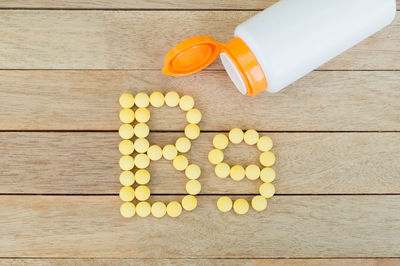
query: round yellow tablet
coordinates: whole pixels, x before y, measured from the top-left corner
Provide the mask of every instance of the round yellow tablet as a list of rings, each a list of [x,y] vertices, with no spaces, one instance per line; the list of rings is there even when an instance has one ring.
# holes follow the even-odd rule
[[[269,167],[266,167],[261,170],[260,177],[263,182],[271,182],[275,180],[276,174],[274,169]]]
[[[185,136],[190,139],[193,140],[198,138],[200,133],[200,128],[195,124],[191,124],[193,123],[189,124],[185,127]]]
[[[228,146],[229,142],[228,137],[226,135],[222,134],[217,134],[213,139],[213,146],[218,149],[222,150],[226,148]]]
[[[129,108],[133,107],[135,102],[134,101],[134,97],[129,93],[125,93],[121,95],[119,99],[119,104],[120,102],[121,107],[125,108]]]
[[[130,186],[124,186],[124,187],[120,189],[119,195],[122,201],[132,201],[135,197],[135,190]]]
[[[135,174],[135,180],[138,184],[143,185],[147,184],[150,180],[150,173],[145,169],[139,169]]]
[[[132,125],[128,124],[124,124],[120,126],[119,131],[119,135],[124,139],[131,139],[134,135],[134,129]]]
[[[135,196],[139,201],[143,201],[147,200],[150,196],[150,190],[147,186],[143,185],[139,185],[141,186],[136,187],[135,192]]]
[[[134,145],[132,141],[130,140],[124,139],[126,140],[121,141],[119,145],[119,150],[122,154],[127,155],[132,154],[134,150]]]
[[[135,118],[135,114],[133,110],[129,108],[125,108],[120,111],[120,116],[119,114],[120,120],[124,123],[131,123],[133,122]]]
[[[224,163],[218,163],[215,167],[215,173],[218,177],[222,178],[226,178],[230,173],[230,168],[228,164]]]
[[[251,180],[255,180],[259,178],[260,174],[260,169],[257,165],[251,164],[253,165],[248,165],[245,170],[245,174],[247,178]]]
[[[139,153],[143,153],[147,152],[147,151],[149,147],[149,143],[147,139],[143,138],[137,138],[134,143],[134,149]]]
[[[144,123],[148,122],[150,118],[150,113],[148,109],[144,108],[138,108],[135,112],[135,117],[136,121]]]
[[[214,149],[210,151],[208,155],[208,160],[209,158],[210,163],[215,164],[221,163],[223,160],[224,159],[224,155],[222,151],[218,149]]]
[[[128,155],[125,155],[121,157],[119,161],[119,165],[122,170],[131,170],[134,166],[134,161],[133,157],[132,157]]]
[[[230,170],[230,175],[233,180],[238,181],[242,180],[244,178],[245,174],[245,170],[242,166],[238,165],[234,165]]]
[[[275,156],[272,152],[268,151],[261,153],[259,159],[260,159],[260,163],[264,166],[272,166],[275,162]]]
[[[193,108],[194,104],[194,100],[191,96],[187,95],[185,95],[180,98],[179,105],[182,110],[187,111]]]
[[[135,181],[135,177],[133,173],[130,171],[123,171],[120,175],[119,179],[121,184],[125,186],[129,186],[133,185]]]
[[[222,212],[227,212],[231,210],[233,205],[232,201],[229,197],[225,196],[223,196],[219,198],[217,202],[217,208]]]
[[[249,145],[253,145],[257,143],[259,139],[259,135],[257,131],[252,129],[248,129],[244,134],[244,142]]]
[[[271,198],[275,193],[275,188],[273,184],[271,183],[265,182],[267,183],[263,183],[259,188],[259,191],[261,195],[267,198]]]
[[[262,136],[258,141],[257,144],[257,148],[261,151],[268,151],[273,147],[273,143],[270,137],[266,136]]]
[[[233,128],[235,129],[230,130],[229,135],[229,139],[232,143],[237,144],[241,143],[243,141],[244,135],[244,134],[242,130],[238,128]]]
[[[251,204],[254,210],[258,211],[262,211],[266,209],[267,207],[267,199],[263,196],[259,196],[261,195],[253,197]]]
[[[174,168],[180,171],[181,171],[185,170],[188,165],[188,159],[186,157],[182,155],[179,155],[174,158],[173,163]]]
[[[154,161],[159,160],[162,156],[162,148],[157,145],[153,145],[149,147],[147,151],[147,154],[150,159]]]
[[[148,126],[144,123],[139,123],[135,125],[134,130],[135,135],[139,138],[144,138],[148,136],[150,131]]]
[[[185,170],[185,174],[187,178],[192,179],[197,179],[201,174],[201,170],[199,166],[195,164],[189,164]]]
[[[141,169],[149,167],[150,161],[149,157],[145,154],[137,154],[135,157],[135,165],[136,167]]]
[[[120,212],[123,217],[128,218],[133,217],[135,214],[135,207],[133,203],[129,202],[126,202],[122,204],[120,208]]]
[[[191,142],[188,138],[184,137],[179,137],[181,138],[178,138],[175,144],[176,147],[179,152],[184,153],[188,152],[190,150],[191,146]]]
[[[150,96],[150,104],[153,106],[158,108],[159,107],[163,106],[165,99],[164,100],[164,95],[160,92],[153,92]]]
[[[171,217],[178,217],[181,213],[182,211],[182,207],[180,203],[176,201],[171,201],[173,202],[168,203],[167,208],[167,214]]]
[[[136,94],[135,98],[135,102],[138,107],[147,107],[149,104],[149,96],[145,93],[141,92],[141,93]]]
[[[197,206],[197,200],[194,196],[190,195],[186,195],[188,196],[183,197],[182,202],[181,200],[182,206],[185,210],[190,211],[194,210]]]
[[[234,201],[233,207],[234,211],[238,214],[242,215],[247,213],[249,209],[249,202],[248,204],[247,200],[242,199],[238,199]]]
[[[186,191],[189,193],[187,194],[196,195],[201,192],[201,185],[199,181],[197,180],[189,180],[186,184]]]
[[[186,114],[186,118],[189,123],[197,124],[198,123],[201,121],[202,115],[200,111],[198,109],[194,108],[192,109],[190,109]]]
[[[139,202],[136,206],[136,214],[141,217],[147,217],[151,212],[151,205],[147,202]]]
[[[174,107],[178,105],[180,100],[180,97],[178,93],[174,91],[170,91],[172,92],[168,92],[165,96],[165,101],[166,105],[170,107]]]
[[[167,160],[172,160],[177,156],[178,152],[175,146],[173,145],[169,144],[165,146],[164,146],[162,151],[163,157]]]
[[[160,201],[153,203],[152,207],[151,208],[151,212],[153,216],[159,218],[163,217],[166,213],[166,205],[162,202],[158,202]]]

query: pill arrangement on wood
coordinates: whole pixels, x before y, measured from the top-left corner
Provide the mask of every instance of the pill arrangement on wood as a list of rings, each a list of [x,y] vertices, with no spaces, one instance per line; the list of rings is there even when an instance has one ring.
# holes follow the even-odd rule
[[[194,99],[187,95],[180,97],[178,93],[172,91],[164,95],[159,92],[153,92],[150,96],[145,93],[141,92],[134,96],[128,93],[122,94],[119,100],[122,109],[119,115],[122,124],[119,129],[119,135],[123,139],[118,146],[122,156],[119,161],[119,166],[123,170],[119,178],[122,185],[119,195],[123,203],[120,208],[121,216],[129,218],[136,214],[141,217],[146,217],[151,214],[159,219],[167,214],[171,217],[177,217],[182,213],[182,209],[192,212],[197,206],[197,200],[194,196],[200,193],[201,185],[198,179],[201,174],[201,168],[195,164],[190,164],[185,155],[181,154],[189,151],[191,147],[191,141],[197,139],[201,133],[198,124],[202,118],[201,112],[194,107]],[[271,167],[275,161],[275,156],[270,150],[273,144],[271,139],[266,136],[260,137],[257,131],[249,129],[244,134],[241,129],[235,128],[230,131],[228,135],[218,134],[213,138],[214,149],[209,152],[208,158],[210,162],[215,165],[215,174],[221,178],[231,177],[234,181],[239,181],[246,177],[251,180],[261,179],[263,183],[259,189],[260,195],[253,197],[251,204],[254,210],[261,211],[267,208],[267,198],[271,198],[275,192],[275,188],[271,182],[275,179],[275,171]],[[147,185],[150,181],[151,175],[146,169],[152,161],[160,160],[162,158],[172,161],[173,167],[179,171],[183,171],[188,179],[186,186],[187,195],[182,198],[180,202],[172,201],[167,204],[159,201],[152,204],[146,201],[150,198],[151,192]],[[150,129],[146,123],[150,120],[150,111],[146,108],[150,105],[157,108],[165,105],[172,107],[177,107],[186,112],[186,119],[188,123],[184,130],[185,136],[177,139],[174,145],[169,143],[163,147],[156,145],[151,145],[147,139]],[[238,144],[243,141],[249,145],[256,145],[261,152],[259,159],[261,164],[265,168],[261,168],[255,164],[249,165],[245,168],[239,165],[230,166],[224,162],[224,155],[223,150],[231,143]],[[238,199],[233,202],[227,195],[218,199],[217,206],[220,211],[227,212],[233,209],[238,214],[245,214],[249,209],[249,203],[244,199]],[[136,206],[132,201],[138,201]]]

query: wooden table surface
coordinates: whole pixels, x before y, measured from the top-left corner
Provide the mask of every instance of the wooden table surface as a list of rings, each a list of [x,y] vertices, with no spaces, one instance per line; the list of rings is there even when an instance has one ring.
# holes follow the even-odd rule
[[[263,93],[254,98],[243,97],[236,90],[218,61],[201,73],[181,78],[166,77],[160,73],[165,53],[177,42],[196,35],[211,35],[223,43],[231,38],[235,26],[277,1],[204,0],[200,1],[90,0],[48,1],[1,0],[0,8],[0,265],[21,264],[45,265],[174,264],[194,264],[249,265],[266,263],[300,265],[378,265],[400,265],[400,219],[400,16],[389,26],[277,94]],[[139,218],[125,219],[120,216],[118,149],[119,106],[118,99],[122,92],[157,91],[167,92],[173,90],[193,96],[204,117],[200,125],[202,132],[188,155],[189,159],[202,167],[202,191],[198,198],[198,208],[192,212],[185,212],[178,218]],[[213,136],[218,132],[228,132],[233,127],[254,128],[274,139],[277,162],[276,196],[269,201],[268,210],[258,213],[251,211],[246,215],[222,214],[216,208],[216,200],[221,194],[250,199],[257,191],[260,182],[221,180],[215,176],[207,158]],[[185,176],[173,169],[170,162],[160,161],[150,166],[152,201],[180,199],[185,192]],[[152,112],[150,141],[161,145],[171,142],[181,135],[185,124],[184,113],[167,107]],[[228,162],[245,164],[257,160],[256,148],[239,145],[226,152]]]

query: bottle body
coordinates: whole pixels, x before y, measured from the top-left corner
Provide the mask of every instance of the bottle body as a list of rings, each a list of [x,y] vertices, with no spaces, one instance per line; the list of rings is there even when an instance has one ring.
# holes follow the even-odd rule
[[[267,83],[266,90],[270,92],[277,92],[356,44],[389,24],[394,18],[396,11],[396,5],[395,0],[282,0],[236,27],[234,35],[246,44],[256,59],[264,74]],[[227,53],[221,52],[221,59],[229,75],[242,94],[246,94],[246,86],[243,82],[240,68]]]

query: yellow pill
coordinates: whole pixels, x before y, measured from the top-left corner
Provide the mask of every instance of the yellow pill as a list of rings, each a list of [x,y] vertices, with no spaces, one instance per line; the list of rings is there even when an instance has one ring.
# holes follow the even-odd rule
[[[268,151],[273,147],[273,143],[270,137],[266,136],[262,136],[258,141],[257,144],[257,148],[261,151]]]
[[[119,195],[122,201],[132,201],[135,197],[135,190],[130,186],[125,186],[120,190]]]
[[[143,138],[137,138],[134,143],[134,149],[139,153],[146,153],[149,148],[149,143],[147,139]]]
[[[135,118],[135,114],[133,110],[129,108],[125,108],[120,111],[120,116],[119,114],[120,120],[124,123],[131,123],[133,122]]]
[[[230,173],[230,168],[228,164],[224,163],[218,163],[215,167],[215,173],[218,177],[222,178],[226,178]]]
[[[174,158],[173,163],[174,168],[180,171],[181,171],[185,170],[188,165],[188,159],[186,157],[182,155],[179,155]]]
[[[243,179],[245,175],[245,171],[243,167],[239,165],[236,165],[231,168],[230,173],[231,178],[236,181],[239,181]]]
[[[267,183],[263,183],[259,188],[259,191],[261,195],[267,198],[271,198],[275,193],[275,188],[273,184],[271,183],[265,182]]]
[[[121,95],[119,99],[119,104],[120,102],[121,107],[125,108],[129,108],[133,107],[135,102],[134,101],[134,97],[129,93],[125,93]]]
[[[244,135],[244,134],[242,130],[238,128],[233,128],[235,129],[230,130],[229,135],[229,139],[232,143],[237,144],[241,143],[243,141]]]
[[[153,145],[148,148],[147,154],[150,159],[154,161],[159,160],[162,156],[162,148],[157,145]]]
[[[175,146],[170,144],[169,144],[165,146],[164,147],[162,151],[163,157],[167,160],[172,160],[177,156],[178,152]]]
[[[159,92],[153,92],[150,96],[150,104],[155,107],[159,107],[163,106],[165,99],[163,94]]]
[[[149,157],[145,154],[137,154],[135,157],[135,165],[136,167],[141,169],[149,167],[150,161]]]
[[[194,100],[191,96],[185,95],[180,98],[179,105],[182,110],[187,111],[193,108],[194,104]]]
[[[276,174],[274,169],[269,167],[266,167],[261,170],[260,177],[263,182],[271,182],[275,180]]]
[[[121,141],[119,145],[119,150],[122,154],[127,155],[132,154],[134,150],[134,143],[130,140],[126,140],[126,139],[122,141]]]
[[[217,208],[222,212],[227,212],[231,210],[232,208],[232,200],[230,198],[226,196],[223,196],[219,198],[217,202]]]
[[[147,184],[150,180],[150,173],[145,169],[139,169],[135,174],[135,180],[138,184],[143,185]]]
[[[213,146],[218,149],[222,150],[226,148],[228,146],[229,142],[228,137],[226,135],[222,134],[217,134],[213,139]]]
[[[182,206],[185,210],[190,211],[194,210],[197,206],[197,200],[194,196],[190,195],[186,195],[188,196],[183,197],[182,202],[181,200]]]
[[[188,124],[185,128],[185,136],[190,139],[193,140],[198,138],[200,133],[200,128],[195,124]]]
[[[248,204],[247,200],[242,199],[238,199],[234,201],[233,207],[234,211],[238,214],[242,215],[247,213],[249,209],[249,202]]]
[[[126,155],[125,155],[121,157],[119,161],[119,165],[122,170],[131,170],[134,166],[134,161],[133,157]]]
[[[147,107],[149,104],[149,97],[146,93],[140,92],[142,93],[138,93],[135,97],[135,102],[138,107]]]
[[[188,138],[184,137],[179,137],[181,138],[178,138],[175,144],[176,147],[179,152],[184,153],[188,152],[190,150],[191,146],[191,142]]]
[[[167,214],[171,217],[178,217],[181,213],[182,211],[182,207],[180,203],[176,201],[171,201],[173,202],[168,203],[167,208]]]
[[[268,151],[261,153],[259,159],[260,159],[260,163],[264,166],[272,166],[275,162],[275,156],[272,152]]]
[[[253,165],[248,165],[245,170],[245,174],[248,179],[251,180],[255,180],[259,178],[260,174],[260,169],[257,165],[251,164]]]
[[[187,194],[196,195],[201,192],[201,185],[199,181],[197,180],[189,180],[186,184],[186,191],[189,193]]]
[[[254,210],[258,211],[262,211],[266,209],[267,207],[267,199],[263,196],[256,196],[252,199],[251,203]]]
[[[151,212],[153,216],[159,218],[163,217],[166,213],[166,205],[162,202],[155,202],[151,207]]]
[[[147,186],[141,185],[137,187],[136,186],[135,192],[135,196],[139,201],[143,201],[147,200],[150,196],[150,190]]]
[[[133,217],[135,214],[135,207],[133,203],[129,202],[126,202],[122,204],[120,208],[120,212],[123,217],[128,218]]]
[[[208,160],[213,164],[217,164],[222,162],[224,158],[224,155],[222,151],[218,149],[214,149],[210,151],[208,155]]]
[[[178,105],[180,100],[180,97],[178,93],[173,91],[169,92],[165,95],[165,101],[166,105],[170,107],[174,107]]]
[[[150,118],[150,112],[145,108],[138,108],[135,112],[135,117],[136,121],[144,123],[148,122]]]
[[[119,131],[119,135],[124,139],[131,139],[134,135],[134,129],[132,125],[128,124],[124,124],[120,126]]]
[[[252,129],[248,129],[244,134],[244,142],[249,145],[253,145],[257,143],[259,139],[259,135],[257,131]]]
[[[197,109],[193,108],[194,109],[190,109],[186,114],[186,118],[189,123],[191,123],[196,124],[200,122],[202,118],[202,116],[201,112]]]
[[[151,212],[151,205],[147,202],[139,202],[136,206],[136,211],[137,215],[143,218],[149,216]]]
[[[125,186],[129,186],[133,185],[135,181],[135,177],[133,173],[130,171],[123,171],[120,175],[119,179],[121,184]]]
[[[199,166],[195,164],[189,164],[185,170],[185,174],[187,178],[192,179],[197,179],[201,174],[201,170]]]
[[[135,125],[134,130],[135,136],[137,136],[139,138],[144,138],[148,136],[149,132],[150,131],[148,126],[146,124],[142,123],[139,123]]]

